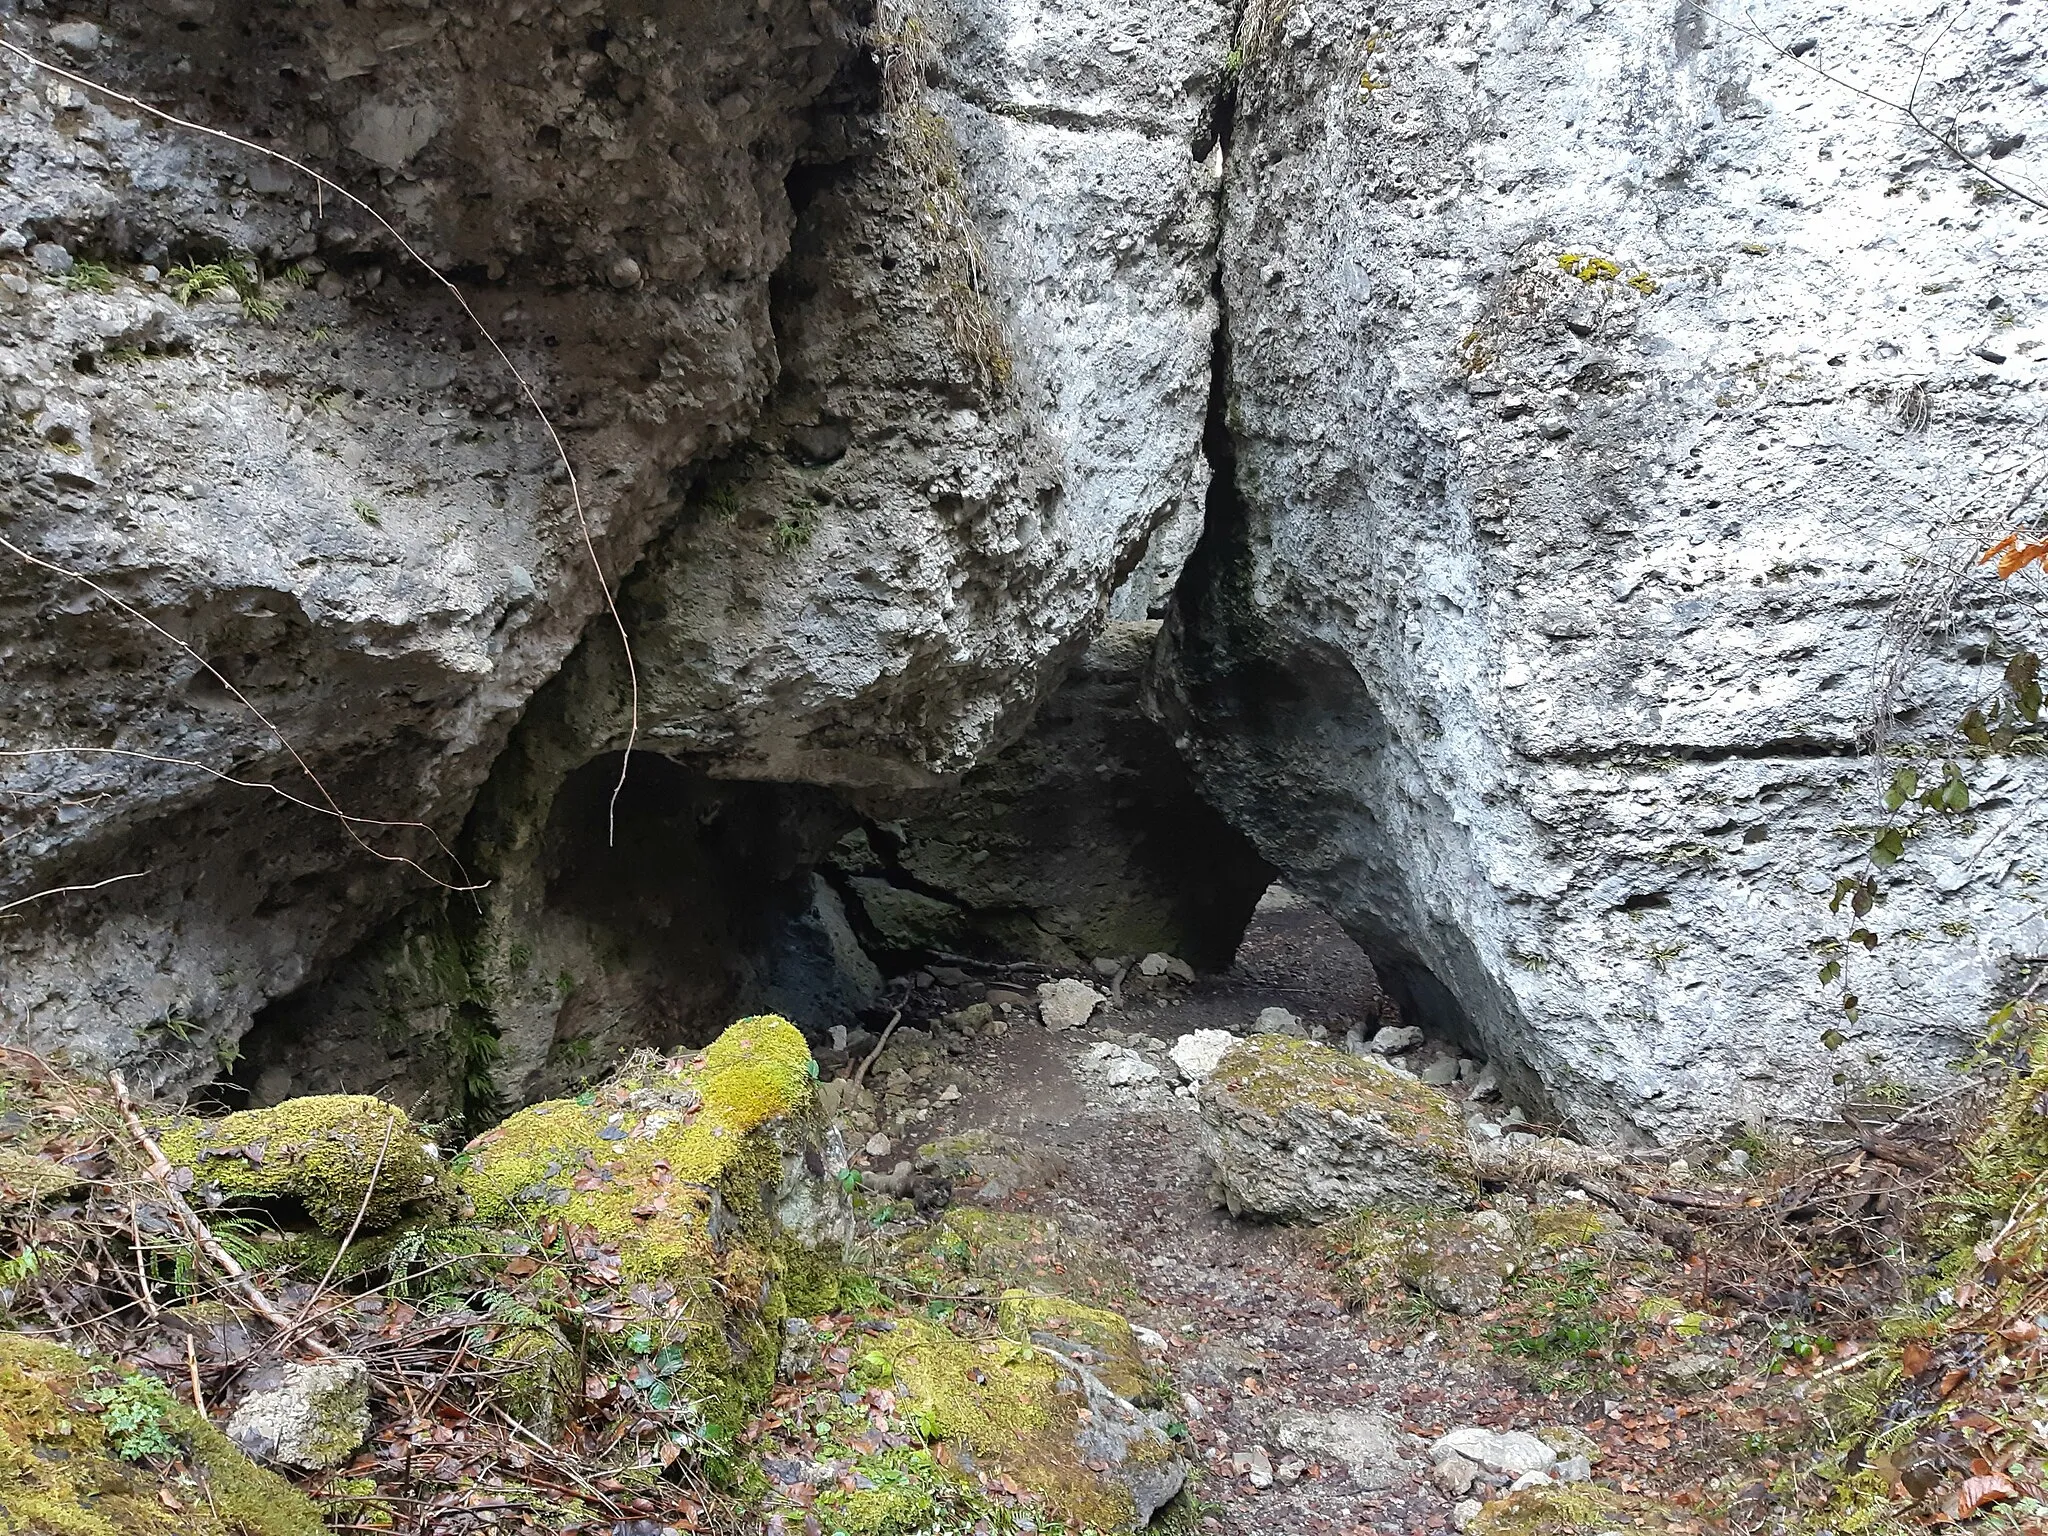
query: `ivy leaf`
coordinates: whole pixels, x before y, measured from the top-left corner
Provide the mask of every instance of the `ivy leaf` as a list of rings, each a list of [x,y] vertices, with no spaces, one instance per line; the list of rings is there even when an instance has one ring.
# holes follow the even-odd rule
[[[1866,927],[1860,927],[1848,934],[1848,941],[1861,944],[1868,950],[1874,951],[1879,945],[1879,938],[1874,932]]]
[[[1877,889],[1874,881],[1866,881],[1858,884],[1851,901],[1851,908],[1853,915],[1859,918],[1867,915],[1873,908],[1877,897]]]
[[[1832,1052],[1838,1050],[1847,1040],[1847,1036],[1838,1029],[1830,1028],[1821,1035],[1821,1042],[1828,1051]]]
[[[1842,968],[1839,961],[1830,960],[1820,968],[1819,979],[1824,985],[1834,982],[1841,976]]]
[[[1897,862],[1903,855],[1905,848],[1905,834],[1901,828],[1892,827],[1887,829],[1876,838],[1871,849],[1871,858],[1881,866],[1888,866]],[[1858,908],[1859,914],[1866,909]]]
[[[1942,792],[1942,807],[1948,811],[1958,813],[1968,810],[1970,803],[1970,794],[1967,784],[1959,777],[1949,779]]]
[[[1980,748],[1988,748],[1991,744],[1991,738],[1983,711],[1973,706],[1963,718],[1960,728],[1964,736],[1971,744]]]
[[[1919,777],[1917,771],[1910,767],[1900,768],[1894,776],[1884,798],[1884,804],[1887,811],[1896,812],[1909,800],[1913,799],[1919,792]]]
[[[1855,1022],[1860,1014],[1860,999],[1854,994],[1845,994],[1841,1001],[1843,1010],[1845,1014],[1851,1022]]]

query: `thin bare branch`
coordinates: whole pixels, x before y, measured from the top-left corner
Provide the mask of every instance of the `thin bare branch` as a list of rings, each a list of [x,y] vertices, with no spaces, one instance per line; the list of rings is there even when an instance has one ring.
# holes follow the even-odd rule
[[[1902,116],[1916,131],[1936,144],[1943,152],[1991,184],[2037,208],[2048,211],[2048,196],[2033,192],[1994,171],[1959,145],[1953,133],[1943,133],[1919,110],[1919,92],[1934,49],[1959,22],[1967,4],[1959,8],[1920,55],[1913,88],[1907,100],[1898,101],[1839,76],[1781,43],[1748,11],[1738,20],[1696,0],[1685,1],[1698,14],[1758,41],[1780,57],[1836,87]]]
[[[37,901],[63,894],[96,891],[118,883],[148,877],[154,871],[145,870],[111,877],[97,882],[56,887],[36,892],[0,905],[0,916]]]
[[[564,443],[532,384],[457,285],[440,271],[375,206],[294,157],[220,129],[184,119],[146,101],[115,90],[0,38],[0,50],[47,74],[145,114],[168,125],[208,137],[285,166],[309,178],[321,194],[330,192],[374,221],[405,255],[447,291],[516,383],[549,440],[567,480],[584,550],[623,648],[630,693],[629,732],[609,809],[610,835],[615,841],[617,801],[624,785],[640,730],[640,686],[631,639],[595,545],[580,482]]]
[[[49,756],[111,756],[197,770],[229,785],[272,793],[298,807],[354,825],[384,830],[408,830],[424,832],[466,881],[470,879],[459,858],[429,824],[415,821],[391,821],[350,815],[293,794],[270,782],[244,779],[192,759],[131,749],[67,745],[47,748],[0,749],[0,758],[28,759]],[[428,876],[452,892],[471,892],[488,888],[488,882],[453,884]]]

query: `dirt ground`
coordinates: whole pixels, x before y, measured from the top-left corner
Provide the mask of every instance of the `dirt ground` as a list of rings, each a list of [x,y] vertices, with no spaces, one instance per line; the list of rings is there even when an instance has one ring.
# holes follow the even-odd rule
[[[1234,1455],[1261,1446],[1275,1469],[1296,1458],[1275,1439],[1275,1418],[1284,1411],[1377,1407],[1425,1438],[1464,1424],[1528,1428],[1558,1421],[1557,1403],[1526,1399],[1484,1363],[1447,1347],[1432,1328],[1393,1329],[1387,1320],[1349,1313],[1304,1233],[1233,1220],[1213,1204],[1196,1142],[1194,1101],[1159,1092],[1140,1103],[1092,1084],[1074,1065],[1099,1038],[1144,1032],[1169,1041],[1198,1028],[1247,1029],[1263,1008],[1278,1005],[1340,1038],[1353,1022],[1376,1028],[1381,998],[1368,961],[1332,921],[1310,908],[1261,911],[1231,972],[1098,1016],[1085,1028],[1058,1035],[1032,1024],[977,1044],[967,1061],[975,1085],[915,1133],[926,1140],[981,1127],[1048,1152],[1038,1181],[1016,1189],[999,1207],[1052,1215],[1123,1262],[1136,1275],[1141,1302],[1133,1318],[1167,1337],[1192,1441],[1203,1461],[1207,1528],[1253,1536],[1447,1529],[1453,1501],[1420,1478],[1388,1492],[1363,1492],[1341,1467],[1311,1463],[1304,1475],[1261,1488],[1232,1468]]]

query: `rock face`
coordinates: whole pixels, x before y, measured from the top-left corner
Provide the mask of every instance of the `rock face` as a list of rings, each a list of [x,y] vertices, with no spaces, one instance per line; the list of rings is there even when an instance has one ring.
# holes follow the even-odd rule
[[[470,883],[444,850],[527,699],[559,667],[603,602],[583,533],[613,581],[673,516],[671,474],[736,441],[777,373],[768,282],[787,254],[793,218],[783,187],[818,100],[849,51],[848,22],[809,0],[698,0],[617,33],[539,6],[515,20],[463,5],[416,17],[322,1],[255,19],[215,6],[109,5],[95,67],[126,91],[288,146],[345,185],[390,188],[382,204],[423,254],[466,275],[478,307],[568,437],[581,486],[581,518],[547,436],[470,323],[362,211],[253,153],[167,129],[5,61],[5,123],[15,157],[0,203],[0,245],[49,244],[72,270],[9,260],[0,302],[0,385],[22,430],[6,437],[0,597],[8,648],[0,738],[21,756],[0,766],[7,857],[0,900],[133,874],[100,894],[42,900],[5,925],[0,1025],[13,1038],[125,1064],[151,1085],[211,1076],[259,1007],[296,987],[432,881]]]
[[[805,792],[763,789],[740,814],[787,831],[754,892],[687,877],[618,920],[619,872],[581,844],[595,809],[616,846],[609,786],[626,743],[690,760],[640,805],[689,872],[719,865],[685,820],[725,814],[712,778],[849,786],[938,784],[1014,737],[1113,601],[1147,607],[1187,551],[1201,497],[1219,183],[1211,115],[1227,49],[1224,5],[1181,6],[1137,51],[1110,25],[1053,29],[1026,4],[867,14],[823,0],[701,1],[600,26],[544,5],[509,19],[461,5],[415,20],[323,1],[245,31],[225,17],[114,3],[96,57],[121,87],[296,148],[345,185],[386,184],[394,224],[467,287],[565,437],[581,498],[490,349],[375,223],[276,165],[100,105],[8,62],[6,120],[18,156],[0,200],[0,384],[27,431],[6,440],[8,671],[4,764],[2,901],[134,875],[100,891],[41,898],[6,924],[0,1029],[168,1085],[214,1075],[269,1004],[246,1081],[411,1092],[466,1080],[514,1097],[560,1087],[636,1040],[699,1036],[736,1005],[822,998],[824,1018],[859,1001],[839,970],[846,922],[809,878]],[[583,542],[585,526],[630,627],[640,708]],[[661,939],[709,905],[709,969]],[[250,81],[313,81],[282,107]]]
[[[1772,11],[1771,36],[1812,50],[1795,63],[1688,7],[1422,4],[1391,26],[1355,6],[1305,0],[1249,7],[1229,164],[1223,281],[1230,341],[1225,418],[1234,458],[1178,607],[1172,709],[1207,792],[1299,889],[1318,898],[1364,943],[1406,1011],[1519,1071],[1508,1087],[1590,1132],[1670,1138],[1821,1105],[1846,1082],[1930,1073],[1977,1034],[2003,957],[2039,948],[2042,929],[1994,813],[1919,838],[1875,924],[1884,946],[1849,963],[1860,1023],[1816,982],[1836,878],[1861,873],[1881,790],[1855,752],[1888,660],[1889,613],[1927,606],[2012,501],[2008,452],[2040,414],[2038,306],[2048,270],[2031,208],[1956,169],[1896,116],[1831,86],[1812,65],[1904,94],[1920,58],[1893,0],[1837,11],[1796,3]],[[1983,156],[2044,142],[2044,98],[2026,82],[2048,21],[2006,13],[1964,19],[1942,39],[1927,84]],[[1908,642],[1898,730],[1949,753],[1998,596],[1983,572],[1959,578],[1954,626]],[[2040,798],[2038,762],[1994,757],[1967,765],[1980,807]]]
[[[1289,1221],[1326,1221],[1378,1206],[1450,1205],[1468,1202],[1476,1193],[1470,1150],[1457,1115],[1442,1094],[1401,1077],[1376,1060],[1363,1062],[1323,1045],[1278,1035],[1257,1035],[1231,1046],[1199,1089],[1202,1150],[1213,1167],[1218,1203],[1237,1213]]]

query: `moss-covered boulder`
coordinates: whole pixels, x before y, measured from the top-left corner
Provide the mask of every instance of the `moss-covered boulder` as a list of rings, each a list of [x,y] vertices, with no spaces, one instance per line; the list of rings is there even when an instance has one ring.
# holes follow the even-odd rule
[[[1056,1219],[1042,1215],[953,1205],[931,1224],[904,1235],[896,1241],[892,1265],[912,1281],[980,1296],[1020,1288],[1072,1297],[1100,1306],[1119,1307],[1131,1304],[1139,1294],[1131,1270],[1100,1244],[1087,1240]]]
[[[0,1536],[320,1536],[323,1527],[315,1507],[281,1478],[257,1467],[222,1434],[152,1379],[100,1371],[68,1349],[12,1334],[0,1334]]]
[[[206,1203],[252,1201],[302,1208],[323,1233],[338,1238],[361,1220],[361,1232],[378,1233],[411,1216],[441,1193],[442,1170],[432,1143],[403,1110],[373,1095],[326,1095],[291,1100],[271,1108],[238,1112],[216,1120],[182,1120],[159,1132],[161,1150],[174,1166],[188,1170]]]
[[[1214,1170],[1214,1196],[1233,1213],[1287,1221],[1323,1222],[1373,1206],[1463,1206],[1478,1195],[1472,1151],[1459,1117],[1444,1094],[1397,1073],[1377,1060],[1362,1060],[1314,1042],[1277,1035],[1257,1035],[1233,1044],[1199,1090],[1203,1149]]]
[[[616,1249],[626,1277],[675,1286],[691,1318],[685,1348],[693,1390],[712,1425],[734,1430],[763,1402],[772,1386],[784,1318],[819,1313],[836,1304],[839,1273],[854,1229],[851,1205],[838,1177],[847,1165],[839,1140],[817,1104],[815,1065],[801,1033],[783,1018],[766,1016],[739,1021],[701,1053],[667,1058],[644,1055],[578,1098],[533,1105],[470,1144],[458,1179],[479,1223],[516,1229],[552,1218],[589,1231]]]
[[[1081,1368],[1061,1349],[1009,1335],[978,1341],[922,1320],[902,1319],[877,1341],[865,1364],[869,1372],[886,1375],[927,1440],[946,1443],[956,1464],[982,1467],[1031,1491],[1053,1515],[1076,1528],[1118,1534],[1140,1530],[1183,1488],[1187,1472],[1167,1432],[1165,1414],[1145,1410],[1113,1391],[1093,1368]]]

